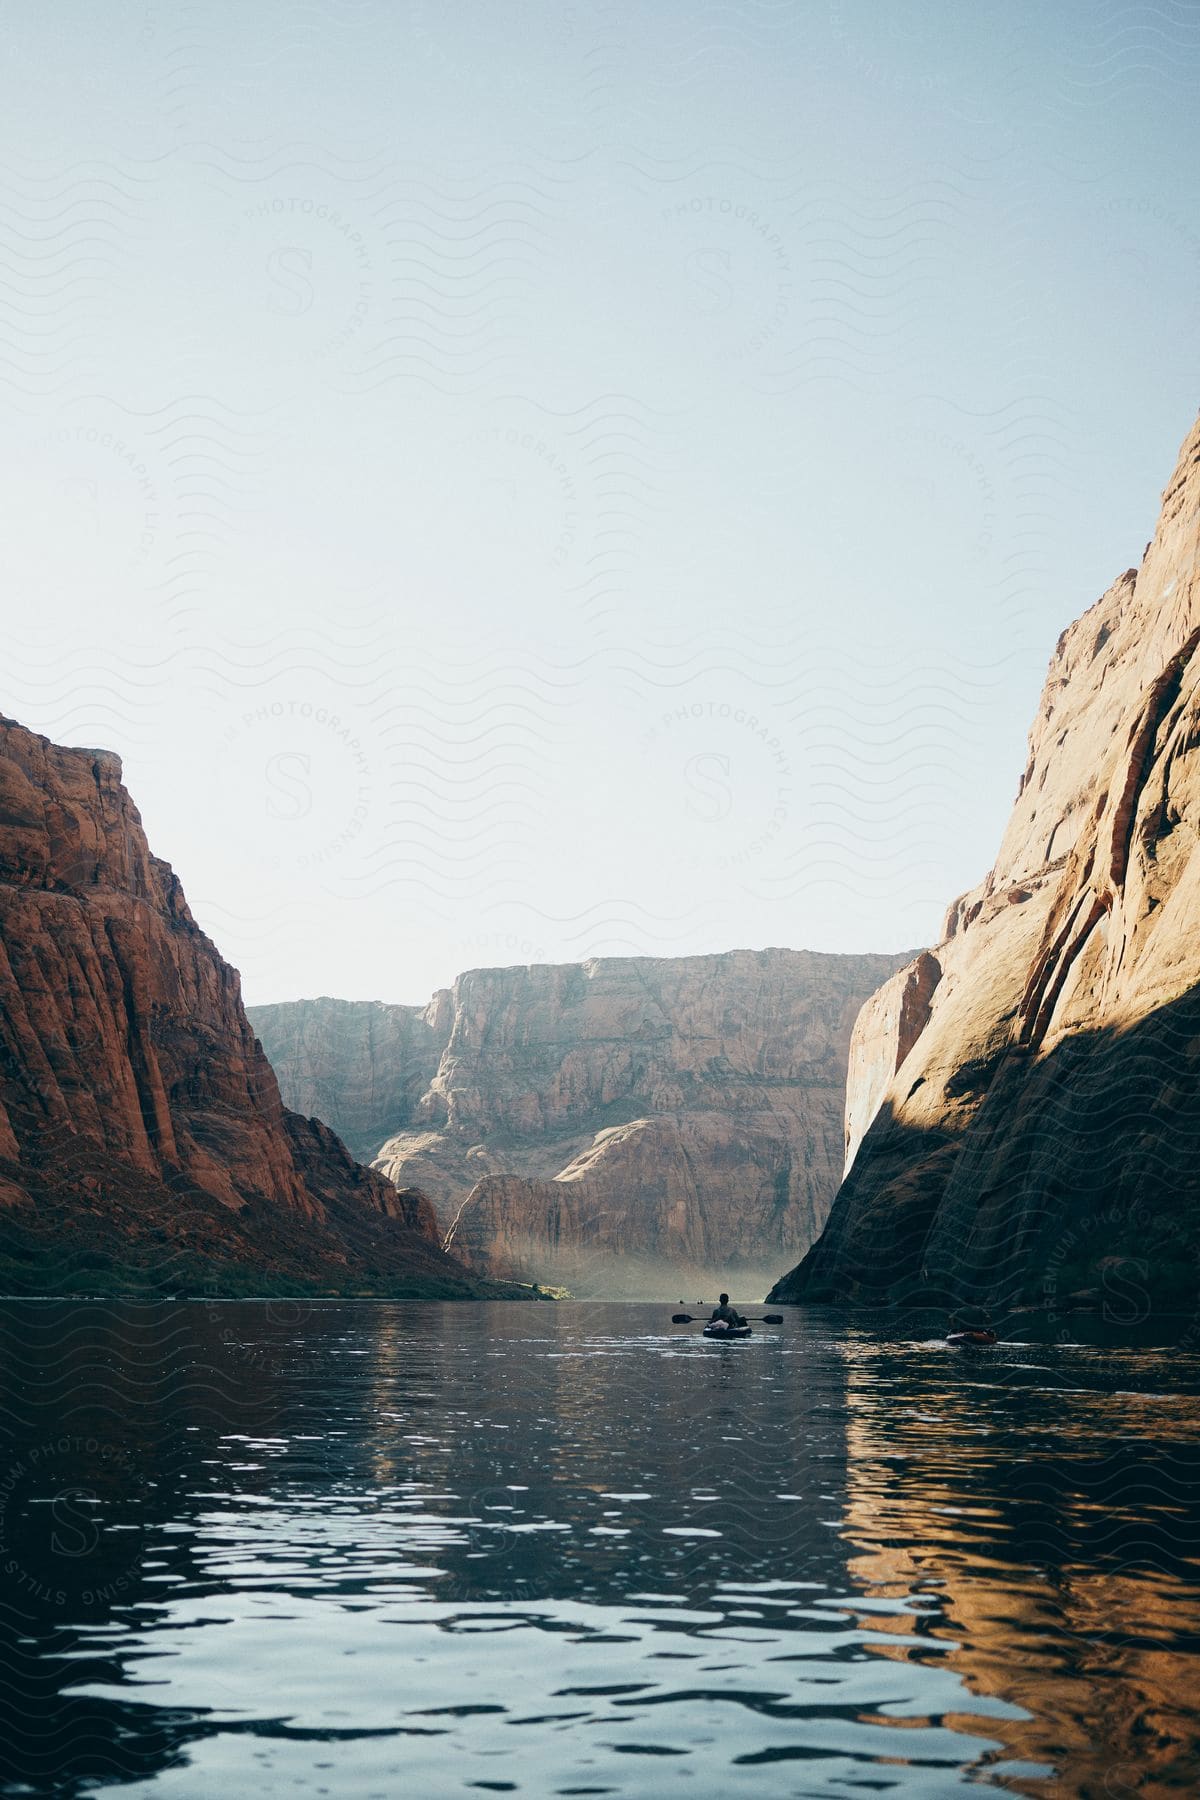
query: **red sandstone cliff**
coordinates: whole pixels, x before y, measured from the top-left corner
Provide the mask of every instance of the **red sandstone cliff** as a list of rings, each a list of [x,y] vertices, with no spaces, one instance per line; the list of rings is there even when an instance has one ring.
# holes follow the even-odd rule
[[[942,942],[868,1000],[854,1030],[847,1108],[848,1174],[820,1244],[774,1291],[774,1299],[913,1297],[1063,1304],[1123,1293],[1128,1307],[1195,1305],[1200,1247],[1200,572],[1200,424],[1187,439],[1140,569],[1129,569],[1060,639],[1050,666],[1013,812],[994,867],[984,882],[949,908]]]
[[[151,854],[115,755],[58,747],[0,716],[0,1280],[9,1291],[36,1291],[62,1278],[78,1288],[93,1269],[98,1287],[121,1283],[124,1264],[143,1282],[211,1281],[218,1290],[239,1271],[244,1280],[432,1293],[471,1292],[479,1285],[442,1252],[432,1207],[355,1163],[328,1127],[284,1111],[275,1079],[242,1009],[238,977],[194,922],[172,869]]]
[[[380,1119],[376,1096],[406,1089],[430,1047],[422,1033],[441,1033],[441,1050],[423,1092],[396,1121],[375,1163],[398,1182],[413,1183],[434,1199],[456,1256],[490,1276],[565,1285],[580,1294],[664,1296],[738,1279],[744,1290],[763,1287],[782,1259],[808,1246],[820,1229],[841,1172],[845,1068],[851,1023],[864,996],[903,959],[895,956],[827,956],[775,949],[683,958],[602,958],[579,964],[471,970],[422,1011],[321,1001],[256,1010],[252,1015],[290,1099],[326,1094],[339,1119]]]

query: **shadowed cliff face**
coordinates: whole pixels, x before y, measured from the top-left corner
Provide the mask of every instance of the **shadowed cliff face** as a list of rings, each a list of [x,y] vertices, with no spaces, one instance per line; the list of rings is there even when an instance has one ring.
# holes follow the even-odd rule
[[[114,755],[59,747],[0,717],[0,1285],[10,1291],[148,1284],[261,1279],[335,1286],[380,1280],[408,1291],[470,1291],[476,1283],[442,1254],[432,1208],[355,1163],[328,1127],[284,1111],[273,1074],[242,1009],[238,977],[195,923],[171,868],[152,856]]]
[[[262,1042],[288,1103],[298,1112],[324,1120],[340,1135],[355,1156],[368,1163],[397,1129],[417,1117],[420,1101],[435,1076],[449,1035],[448,994],[443,990],[424,1008],[326,997],[247,1008],[251,1025]]]
[[[1129,570],[1058,642],[1030,738],[1028,760],[997,862],[984,883],[949,908],[942,942],[868,1001],[855,1027],[847,1108],[850,1166],[822,1241],[772,1297],[919,1297],[927,1292],[1012,1303],[1044,1298],[1045,1283],[1095,1299],[1123,1256],[1145,1266],[1136,1278],[1148,1304],[1178,1303],[1182,1283],[1193,1283],[1200,955],[1200,425],[1186,441],[1140,570]]]
[[[774,1297],[801,1291],[808,1301],[846,1300],[870,1305],[905,1299],[950,1309],[965,1301],[984,1302],[996,1309],[1038,1303],[1052,1316],[1086,1304],[1116,1325],[1143,1326],[1155,1310],[1174,1314],[1173,1333],[1200,1338],[1200,994],[1200,987],[1131,1026],[1071,1034],[1036,1058],[1015,1045],[984,1073],[965,1129],[915,1129],[895,1116],[886,1100],[857,1156],[848,1182],[819,1245]]]
[[[760,1291],[783,1258],[807,1246],[820,1228],[841,1170],[845,1068],[851,1023],[865,994],[903,960],[894,956],[828,956],[776,949],[700,957],[595,959],[585,964],[480,970],[464,974],[423,1011],[317,1000],[252,1013],[289,1098],[328,1096],[332,1117],[365,1119],[385,1092],[401,1106],[429,1045],[418,1033],[441,1032],[441,1051],[423,1092],[397,1119],[375,1163],[398,1183],[414,1184],[434,1199],[455,1255],[489,1275],[559,1284],[585,1295],[662,1297],[735,1279]]]

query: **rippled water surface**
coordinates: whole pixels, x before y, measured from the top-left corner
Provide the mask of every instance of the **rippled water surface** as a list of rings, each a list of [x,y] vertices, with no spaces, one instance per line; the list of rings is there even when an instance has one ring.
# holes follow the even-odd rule
[[[989,1787],[1050,1796],[1199,1793],[1198,1358],[1188,1353],[1018,1343],[966,1354],[826,1313],[794,1313],[743,1344],[708,1343],[649,1306],[272,1304],[5,1304],[0,1315],[5,1444],[0,1457],[4,1794],[381,1796],[404,1794],[950,1796]]]

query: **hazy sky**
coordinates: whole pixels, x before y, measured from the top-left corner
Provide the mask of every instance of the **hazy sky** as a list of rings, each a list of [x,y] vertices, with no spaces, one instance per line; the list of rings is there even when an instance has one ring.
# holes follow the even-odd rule
[[[1179,443],[1200,405],[1200,6],[993,0],[505,5],[502,0],[23,1],[3,8],[0,360],[4,625],[0,709],[60,741],[117,749],[151,837],[255,1002],[319,993],[418,1001],[464,966],[755,946],[891,950],[934,938],[946,903],[989,867],[1024,758],[1024,737],[1057,633],[1143,551]]]

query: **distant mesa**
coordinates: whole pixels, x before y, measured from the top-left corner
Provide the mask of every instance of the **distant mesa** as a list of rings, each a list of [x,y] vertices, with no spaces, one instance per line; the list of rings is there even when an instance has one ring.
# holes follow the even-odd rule
[[[452,1253],[483,1274],[566,1287],[585,1296],[673,1298],[680,1283],[700,1294],[733,1280],[744,1293],[763,1290],[785,1260],[814,1242],[840,1177],[846,1064],[852,1022],[869,992],[906,960],[906,955],[838,956],[771,949],[677,958],[596,958],[583,963],[472,970],[421,1008],[320,999],[249,1009],[289,1103],[329,1120],[379,1170],[430,1195]]]
[[[1141,1324],[1153,1310],[1200,1316],[1200,512],[1200,423],[1187,438],[1140,568],[1126,570],[1098,602],[1062,634],[1051,661],[1013,811],[994,867],[982,884],[950,905],[940,943],[891,978],[865,1006],[854,1029],[847,1102],[849,1169],[821,1242],[772,1292],[772,1300],[981,1301],[1061,1310],[1092,1306],[1118,1324]]]

